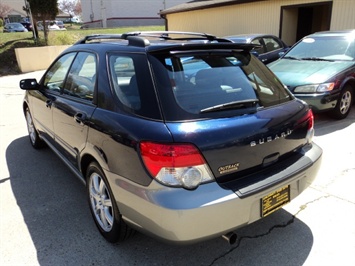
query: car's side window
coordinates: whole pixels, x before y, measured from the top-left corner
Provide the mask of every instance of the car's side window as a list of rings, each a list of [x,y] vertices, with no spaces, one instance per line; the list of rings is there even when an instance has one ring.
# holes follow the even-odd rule
[[[63,56],[56,61],[51,67],[46,74],[44,78],[44,87],[49,90],[53,92],[56,92],[61,93],[64,88],[64,84],[65,78],[71,65],[76,54],[77,53],[70,53]]]
[[[251,41],[253,42],[250,43],[255,44],[256,44],[260,46],[260,47],[252,49],[255,51],[259,54],[261,54],[265,53],[263,45],[260,38],[257,38]]]
[[[95,54],[90,53],[86,52],[79,52],[75,59],[69,72],[63,93],[68,95],[87,100],[91,101],[93,99],[93,95],[96,81],[96,58]]]
[[[278,41],[277,42],[274,38],[270,37],[265,37],[264,40],[264,44],[265,42],[267,52],[270,52],[276,50],[281,49],[281,46]]]
[[[141,107],[141,101],[137,82],[136,71],[133,58],[129,56],[115,55],[110,56],[110,70],[114,91],[121,103],[126,106],[135,110],[139,110]]]

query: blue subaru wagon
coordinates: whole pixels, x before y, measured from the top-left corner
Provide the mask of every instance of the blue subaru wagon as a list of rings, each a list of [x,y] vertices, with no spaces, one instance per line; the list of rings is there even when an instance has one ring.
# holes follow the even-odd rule
[[[252,44],[239,44],[207,34],[184,32],[132,32],[120,35],[98,35],[88,36],[63,52],[53,63],[40,80],[28,79],[20,81],[20,87],[26,91],[22,108],[26,118],[30,142],[34,148],[49,147],[54,151],[86,186],[89,206],[94,220],[100,233],[110,242],[124,241],[137,230],[167,242],[186,244],[223,236],[232,244],[236,239],[235,230],[271,214],[294,199],[312,183],[320,166],[322,151],[312,140],[314,131],[312,111],[304,102],[295,98],[263,63],[251,54]]]

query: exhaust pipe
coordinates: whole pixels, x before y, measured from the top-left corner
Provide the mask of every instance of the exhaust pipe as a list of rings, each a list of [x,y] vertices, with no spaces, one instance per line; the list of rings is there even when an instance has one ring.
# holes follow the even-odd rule
[[[237,240],[237,234],[234,233],[234,232],[230,232],[224,235],[222,235],[223,240],[224,239],[231,245],[235,244]]]

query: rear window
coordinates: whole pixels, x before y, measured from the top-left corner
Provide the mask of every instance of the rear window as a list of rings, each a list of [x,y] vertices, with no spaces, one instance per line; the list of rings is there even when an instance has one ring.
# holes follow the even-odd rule
[[[185,112],[184,118],[189,117],[185,114],[189,113],[191,118],[208,117],[213,113],[219,113],[218,116],[224,116],[223,112],[233,112],[237,115],[253,112],[258,108],[263,107],[268,107],[286,102],[292,99],[291,95],[272,73],[269,69],[248,53],[227,53],[201,52],[193,55],[189,54],[169,55],[159,60],[164,66],[165,72],[168,82],[164,82],[158,83],[162,96],[161,101],[166,102],[168,97],[167,90],[172,92],[174,100],[178,107],[182,110],[181,115]],[[163,109],[172,116],[173,114],[167,110],[173,107],[169,104]],[[158,76],[162,78],[161,72]],[[155,71],[162,71],[160,68]],[[180,112],[175,112],[176,116]]]
[[[154,88],[146,56],[144,54],[116,53],[110,53],[108,56],[110,79],[112,88],[118,102],[124,110],[133,114],[152,119],[161,119],[161,115]]]

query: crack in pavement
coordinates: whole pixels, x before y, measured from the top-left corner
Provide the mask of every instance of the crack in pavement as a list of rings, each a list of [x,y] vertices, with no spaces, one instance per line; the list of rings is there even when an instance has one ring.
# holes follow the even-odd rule
[[[327,183],[323,185],[322,184],[318,185],[317,184],[313,184],[309,187],[319,192],[324,193],[337,199],[353,204],[355,204],[355,202],[346,198],[340,196],[335,194],[330,191],[329,190],[330,187],[338,181],[338,178],[345,177],[346,177],[348,174],[351,179],[354,176],[355,172],[355,168],[349,168],[345,169],[336,175],[335,176],[334,178]],[[354,175],[353,173],[354,171]]]
[[[233,247],[223,254],[216,258],[208,265],[212,265],[220,259],[221,259],[235,250],[240,246],[242,241],[245,239],[255,239],[263,237],[268,235],[275,229],[280,228],[284,228],[288,226],[293,223],[297,215],[302,211],[306,209],[308,205],[318,201],[322,199],[330,197],[332,195],[325,195],[320,197],[306,203],[300,206],[299,209],[296,214],[292,215],[291,219],[288,221],[282,224],[277,224],[271,227],[267,232],[253,236],[243,236],[237,239],[237,241],[236,246]]]
[[[0,184],[10,180],[10,177],[6,178],[0,179]]]
[[[329,180],[330,181],[323,186],[326,188],[327,188],[331,185],[335,183],[339,177],[343,177],[347,175],[352,173],[354,171],[355,173],[355,168],[348,168],[341,171],[342,172],[335,174],[337,175],[334,175],[333,179]]]
[[[332,197],[339,200],[352,204],[355,204],[355,202],[352,201],[347,199],[334,194],[328,193],[330,192],[325,192],[324,189],[319,189],[315,187],[313,187],[311,188],[319,192],[323,193],[327,193],[327,196],[325,197]]]

